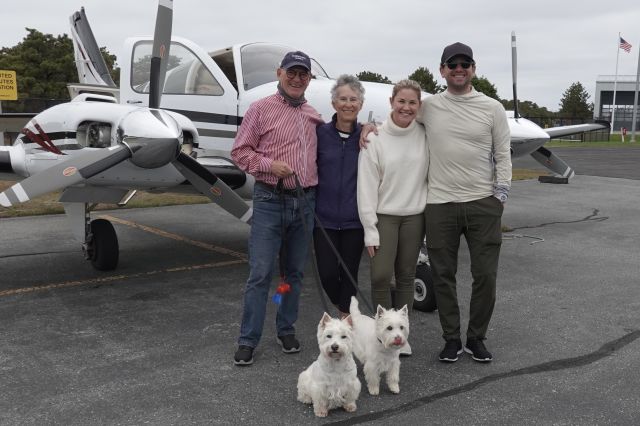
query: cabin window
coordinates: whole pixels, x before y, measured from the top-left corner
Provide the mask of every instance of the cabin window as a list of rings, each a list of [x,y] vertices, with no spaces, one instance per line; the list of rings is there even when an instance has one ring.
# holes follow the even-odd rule
[[[163,94],[184,95],[204,95],[219,96],[223,94],[224,90],[209,70],[193,52],[179,43],[172,42],[167,65]],[[131,78],[131,85],[134,91],[141,93],[148,93],[152,45],[152,41],[144,41],[136,44],[133,51]]]

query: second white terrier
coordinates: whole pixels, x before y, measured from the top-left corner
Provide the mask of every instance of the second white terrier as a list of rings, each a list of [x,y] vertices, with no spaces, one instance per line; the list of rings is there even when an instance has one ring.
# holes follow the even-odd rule
[[[353,338],[351,317],[349,316],[341,320],[332,318],[325,312],[318,326],[317,337],[320,353],[317,360],[299,375],[297,387],[298,391],[297,399],[301,402],[313,405],[315,415],[319,417],[326,417],[330,409],[341,407],[348,412],[356,411],[356,402],[361,390],[361,384],[357,376],[357,368],[352,354]]]
[[[395,394],[399,393],[400,350],[408,344],[409,326],[408,309],[406,305],[400,310],[391,309],[387,310],[378,305],[375,318],[365,316],[359,311],[357,298],[351,297],[350,312],[353,324],[354,340],[354,353],[356,357],[363,365],[363,370],[369,393],[373,395],[379,395],[381,374],[386,373],[386,381],[390,391]]]

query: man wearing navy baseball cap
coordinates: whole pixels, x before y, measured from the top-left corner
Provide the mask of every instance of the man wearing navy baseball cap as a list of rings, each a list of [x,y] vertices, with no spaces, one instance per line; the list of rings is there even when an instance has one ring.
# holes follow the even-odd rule
[[[295,51],[293,52],[288,52],[284,57],[281,63],[280,67],[286,70],[293,67],[297,66],[302,67],[309,71],[311,70],[311,66],[310,59],[308,55],[301,51]]]
[[[291,286],[289,291],[281,295],[276,317],[277,342],[285,353],[296,353],[300,351],[300,342],[296,339],[294,325],[297,319],[302,279],[314,223],[315,193],[318,177],[316,161],[317,153],[316,126],[323,123],[319,113],[307,103],[304,95],[311,78],[311,62],[309,56],[300,51],[292,51],[284,56],[276,72],[278,80],[277,92],[251,104],[244,116],[231,152],[232,158],[241,169],[254,176],[253,214],[249,242],[249,275],[245,287],[243,313],[234,364],[240,366],[252,365],[254,358],[254,351],[261,339],[266,312],[266,307],[277,253],[282,249],[280,256],[284,267],[282,280]],[[297,199],[296,177],[302,187],[306,201]]]

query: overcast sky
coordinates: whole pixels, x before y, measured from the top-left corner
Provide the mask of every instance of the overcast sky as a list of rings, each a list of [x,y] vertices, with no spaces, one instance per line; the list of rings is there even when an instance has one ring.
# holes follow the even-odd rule
[[[554,111],[558,110],[562,94],[574,81],[582,83],[593,99],[598,75],[615,75],[616,57],[620,51],[618,75],[636,75],[640,34],[640,2],[636,0],[618,0],[614,2],[545,0],[532,1],[504,0],[473,1],[383,0],[332,0],[312,1],[276,0],[215,1],[209,0],[174,0],[173,34],[190,39],[210,51],[244,42],[269,41],[289,45],[302,50],[318,60],[331,76],[367,70],[385,75],[394,81],[405,78],[420,66],[426,67],[443,83],[437,69],[443,46],[458,40],[472,46],[477,64],[477,74],[487,78],[497,87],[500,98],[512,98],[510,33],[515,30],[518,40],[518,96]],[[56,35],[69,34],[69,16],[83,5],[98,43],[119,57],[125,37],[153,33],[157,0],[19,0],[3,7],[0,29],[0,47],[12,47],[26,36],[25,26]],[[617,48],[618,32],[633,46],[631,54]]]

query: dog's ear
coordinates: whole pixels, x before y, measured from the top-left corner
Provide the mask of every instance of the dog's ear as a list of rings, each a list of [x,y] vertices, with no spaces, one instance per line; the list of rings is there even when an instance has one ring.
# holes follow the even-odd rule
[[[351,315],[348,315],[345,317],[340,321],[345,322],[352,328],[353,328],[353,321]]]
[[[377,306],[376,317],[380,317],[383,316],[386,311],[387,310],[380,305]]]
[[[401,310],[400,310],[403,315],[408,316],[408,306],[405,304]]]
[[[319,327],[324,328],[327,323],[331,320],[331,316],[326,312],[325,311],[319,323]]]

